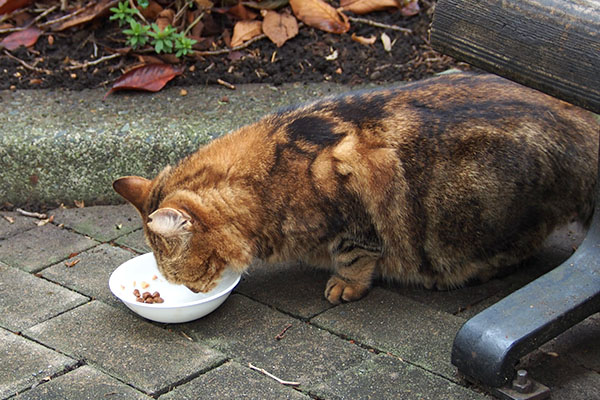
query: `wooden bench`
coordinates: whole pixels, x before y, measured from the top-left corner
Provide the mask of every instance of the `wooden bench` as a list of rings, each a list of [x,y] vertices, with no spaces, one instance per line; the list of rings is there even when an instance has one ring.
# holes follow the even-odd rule
[[[502,76],[600,114],[600,0],[438,0],[431,30],[431,43],[434,49],[479,68]],[[544,398],[544,393],[537,393],[538,388],[521,384],[529,382],[522,376],[515,378],[515,366],[520,358],[594,313],[600,311],[600,185],[598,185],[595,213],[591,227],[584,241],[574,254],[561,265],[467,321],[455,337],[452,353],[452,362],[466,377],[492,388],[501,388],[495,393],[509,399]]]

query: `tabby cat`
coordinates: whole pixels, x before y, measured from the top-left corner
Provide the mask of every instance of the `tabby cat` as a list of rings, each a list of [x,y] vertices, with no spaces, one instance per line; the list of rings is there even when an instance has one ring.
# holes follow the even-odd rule
[[[242,271],[256,261],[271,263],[294,260],[333,270],[324,294],[331,303],[356,300],[367,292],[375,276],[437,288],[455,288],[474,278],[486,279],[534,254],[554,229],[575,219],[588,224],[593,211],[598,151],[599,122],[589,113],[551,97],[492,75],[455,73],[388,89],[350,93],[282,110],[211,142],[173,167],[166,167],[153,181],[131,175],[114,181],[114,189],[137,208],[142,218],[146,238],[155,255],[160,272],[171,282],[183,284],[196,293],[212,289],[226,267]]]

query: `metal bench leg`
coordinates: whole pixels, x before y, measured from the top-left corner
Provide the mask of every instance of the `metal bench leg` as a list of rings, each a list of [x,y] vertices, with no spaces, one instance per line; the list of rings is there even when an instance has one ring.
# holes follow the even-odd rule
[[[574,254],[561,265],[498,302],[466,322],[455,337],[452,352],[452,362],[461,373],[489,387],[500,387],[512,380],[515,374],[514,367],[519,359],[582,320],[600,310],[600,183],[592,225],[584,241]]]

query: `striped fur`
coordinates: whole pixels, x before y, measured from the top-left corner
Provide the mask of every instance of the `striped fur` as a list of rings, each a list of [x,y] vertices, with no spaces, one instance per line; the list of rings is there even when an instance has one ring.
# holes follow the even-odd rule
[[[592,213],[597,163],[599,123],[588,113],[558,100],[491,75],[457,74],[438,77],[395,88],[347,94],[279,111],[208,144],[151,180],[129,176],[115,181],[114,189],[138,208],[144,222],[146,237],[156,256],[160,270],[171,281],[184,284],[195,291],[210,291],[226,266],[243,271],[254,261],[274,262],[298,260],[334,270],[324,295],[333,303],[358,299],[366,293],[375,275],[429,287],[447,288],[459,286],[472,278],[487,277],[534,254],[553,229],[574,219],[587,223]]]

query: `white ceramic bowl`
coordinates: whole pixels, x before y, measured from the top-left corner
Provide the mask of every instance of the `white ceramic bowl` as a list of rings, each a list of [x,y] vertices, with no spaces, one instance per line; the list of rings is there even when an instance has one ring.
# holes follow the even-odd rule
[[[181,323],[191,321],[202,317],[213,311],[223,303],[240,280],[240,274],[230,270],[226,270],[215,288],[207,293],[194,293],[183,285],[177,285],[167,282],[158,270],[153,253],[147,253],[127,261],[118,267],[112,274],[109,280],[109,286],[112,293],[122,301],[130,309],[141,316],[150,320],[165,323]],[[134,293],[134,289],[138,289],[140,293],[158,291],[165,302],[152,304],[137,302]],[[142,289],[143,282],[150,285]]]

